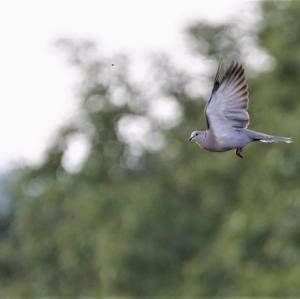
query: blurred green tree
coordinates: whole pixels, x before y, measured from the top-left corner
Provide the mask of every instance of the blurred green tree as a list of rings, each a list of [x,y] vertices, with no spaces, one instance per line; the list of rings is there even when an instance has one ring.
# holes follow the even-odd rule
[[[9,189],[10,206],[0,220],[0,273],[1,295],[30,296],[200,296],[296,296],[300,293],[299,191],[300,167],[298,140],[292,146],[256,144],[249,146],[244,160],[236,159],[233,153],[215,154],[205,152],[187,143],[188,134],[197,127],[205,102],[189,92],[189,85],[194,78],[185,71],[178,69],[164,56],[154,59],[152,72],[147,83],[138,85],[131,78],[128,70],[129,64],[125,57],[114,57],[114,66],[98,54],[96,46],[89,42],[77,43],[63,39],[58,43],[68,51],[71,64],[77,67],[82,79],[78,90],[81,101],[79,115],[59,131],[41,166],[17,170],[10,176]],[[193,50],[216,66],[221,52],[224,57],[238,59],[243,62],[243,49],[247,46],[241,42],[241,34],[253,39],[272,56],[274,63],[273,68],[249,79],[251,101],[250,110],[254,119],[252,128],[297,138],[300,103],[297,99],[299,82],[300,62],[298,55],[300,18],[300,2],[262,2],[262,19],[256,31],[237,33],[236,24],[212,25],[198,22],[187,30]],[[81,167],[74,171],[69,169],[66,160],[71,141],[79,137],[87,143],[88,151]],[[158,97],[176,108],[178,118],[165,122],[154,116],[153,109]],[[212,67],[210,77],[216,71]],[[206,124],[202,116],[202,127]]]

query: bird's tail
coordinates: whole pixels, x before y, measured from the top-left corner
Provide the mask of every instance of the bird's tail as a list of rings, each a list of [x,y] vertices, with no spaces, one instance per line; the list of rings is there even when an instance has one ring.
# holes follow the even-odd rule
[[[291,138],[290,137],[286,137],[276,136],[266,134],[250,130],[247,130],[247,134],[254,142],[255,140],[266,143],[278,142],[291,143],[293,142]]]

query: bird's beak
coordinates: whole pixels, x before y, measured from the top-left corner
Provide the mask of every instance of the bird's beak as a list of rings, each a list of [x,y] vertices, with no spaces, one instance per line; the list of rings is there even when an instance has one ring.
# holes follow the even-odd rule
[[[193,139],[191,136],[189,139],[189,141],[190,143]]]

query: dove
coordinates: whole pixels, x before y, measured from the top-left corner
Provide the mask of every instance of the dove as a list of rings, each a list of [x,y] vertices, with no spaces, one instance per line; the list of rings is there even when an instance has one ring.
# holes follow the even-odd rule
[[[243,148],[248,144],[255,141],[267,143],[278,142],[291,143],[292,139],[288,137],[283,137],[270,135],[248,129],[249,122],[250,118],[247,110],[248,108],[249,96],[248,87],[245,76],[243,65],[237,62],[232,62],[225,72],[223,69],[222,63],[220,63],[216,74],[211,95],[206,104],[204,111],[206,119],[207,131],[193,131],[190,136],[189,140],[194,142],[205,150],[213,152],[224,152],[234,149],[237,156],[243,159]]]

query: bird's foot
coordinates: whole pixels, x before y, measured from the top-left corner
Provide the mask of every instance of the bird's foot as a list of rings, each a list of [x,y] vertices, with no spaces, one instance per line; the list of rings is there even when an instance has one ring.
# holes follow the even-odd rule
[[[235,152],[238,157],[243,158],[242,153],[241,155],[242,151],[242,148],[236,148],[236,151]]]

